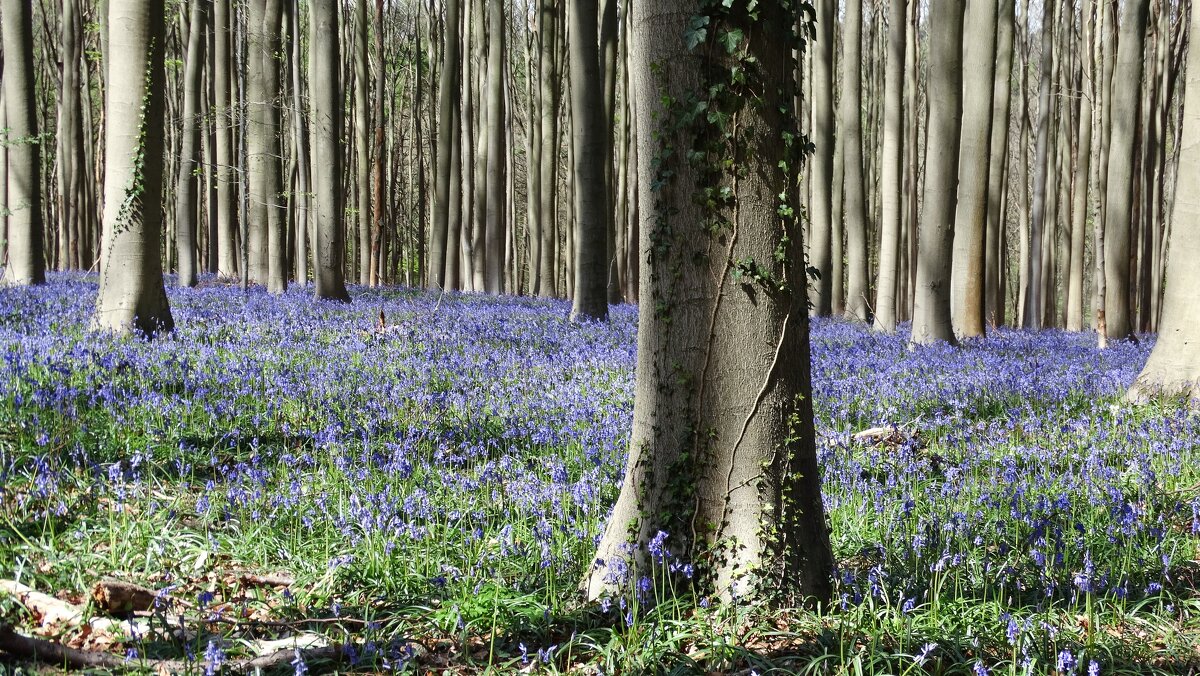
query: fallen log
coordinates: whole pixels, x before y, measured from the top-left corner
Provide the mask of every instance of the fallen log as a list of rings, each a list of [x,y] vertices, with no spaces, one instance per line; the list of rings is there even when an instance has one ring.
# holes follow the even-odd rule
[[[117,615],[127,614],[150,609],[154,606],[157,595],[155,591],[136,584],[110,578],[106,578],[97,582],[92,589],[92,597],[98,608],[110,614]]]
[[[30,612],[41,626],[50,626],[59,625],[74,626],[82,623],[83,612],[80,607],[49,595],[35,590],[21,583],[11,580],[0,580],[0,592],[5,592],[12,596]]]

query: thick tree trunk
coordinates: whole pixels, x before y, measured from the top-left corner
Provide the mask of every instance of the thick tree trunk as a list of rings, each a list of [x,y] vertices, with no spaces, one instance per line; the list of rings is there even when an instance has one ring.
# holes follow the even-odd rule
[[[953,225],[956,202],[962,103],[962,43],[965,5],[964,0],[947,0],[930,16],[931,30],[928,134],[926,141],[926,173],[919,239],[912,340],[916,345],[928,345],[939,342],[955,343],[950,310],[950,261],[953,243]]]
[[[1169,258],[1167,264],[1162,323],[1157,342],[1146,364],[1126,396],[1132,401],[1142,401],[1155,397],[1183,396],[1193,408],[1200,408],[1200,265],[1195,264],[1200,255],[1200,229],[1194,226],[1200,219],[1200,192],[1193,189],[1183,189],[1176,194],[1171,219],[1176,226],[1171,229]],[[1181,122],[1182,132],[1179,161],[1179,179],[1182,185],[1194,186],[1200,179],[1200,49],[1188,49],[1184,103]],[[1193,9],[1190,21],[1192,40],[1200,35],[1200,13]]]
[[[342,195],[342,159],[344,149],[341,144],[342,102],[339,84],[340,38],[336,5],[330,2],[311,3],[310,33],[309,80],[311,84],[311,127],[313,131],[313,154],[318,159],[313,166],[316,220],[316,234],[314,246],[315,298],[349,302],[350,298],[345,287],[345,234]]]
[[[164,70],[165,32],[164,4],[153,0],[124,0],[110,3],[108,16],[111,29],[111,46],[106,108],[106,137],[104,234],[98,298],[93,327],[111,332],[152,334],[170,332],[174,326],[164,287],[160,256],[162,219],[160,205],[163,171],[165,74]]]
[[[953,253],[951,275],[951,312],[954,331],[958,338],[985,336],[985,244],[987,228],[988,188],[996,62],[998,0],[969,0],[966,19],[963,69],[972,75],[965,80],[963,119],[959,149],[958,192],[953,237]]]
[[[908,0],[892,0],[889,18],[888,48],[884,90],[884,115],[881,183],[881,238],[874,329],[893,334],[897,322],[896,301],[898,278],[904,188],[903,173],[903,96]]]
[[[842,93],[840,112],[840,134],[843,146],[843,220],[846,237],[846,269],[847,275],[845,316],[859,321],[869,321],[867,234],[867,217],[863,152],[863,135],[861,119],[862,99],[862,0],[847,0],[843,48]]]
[[[1127,0],[1121,26],[1113,82],[1121,84],[1111,88],[1112,123],[1108,164],[1104,247],[1106,291],[1105,298],[1106,337],[1121,340],[1132,336],[1134,331],[1130,309],[1130,271],[1134,149],[1143,66],[1143,52],[1149,0]]]
[[[808,598],[827,602],[831,592],[832,559],[821,499],[812,420],[804,262],[798,222],[779,219],[777,203],[800,167],[790,164],[790,176],[783,171],[784,147],[778,135],[792,123],[781,112],[790,109],[792,93],[785,86],[795,73],[788,36],[794,21],[775,3],[760,5],[760,21],[738,20],[763,80],[762,101],[740,111],[733,160],[745,173],[721,181],[735,191],[738,207],[719,210],[728,221],[723,238],[708,229],[714,214],[695,197],[705,184],[682,151],[667,155],[662,147],[692,148],[697,131],[671,126],[683,113],[678,105],[663,109],[663,98],[680,101],[703,89],[702,72],[728,72],[703,60],[725,52],[714,44],[687,50],[682,39],[689,18],[700,9],[698,1],[644,0],[634,4],[633,36],[639,143],[644,157],[661,157],[662,163],[641,163],[642,250],[654,251],[643,284],[639,318],[638,380],[633,429],[625,481],[584,587],[592,598],[626,583],[637,583],[655,561],[668,562],[677,557],[698,563],[700,589],[727,598],[760,593],[785,604]],[[773,278],[765,282],[736,283],[731,273],[738,261],[759,260]],[[696,248],[711,239],[712,256],[696,256]],[[773,255],[779,246],[786,252],[781,262]]]
[[[603,82],[600,71],[597,19],[598,8],[596,0],[571,0],[569,36],[570,48],[572,127],[572,143],[574,151],[574,213],[577,221],[575,257],[575,285],[572,310],[572,318],[606,319],[608,314],[607,290],[608,274],[608,227],[610,202],[607,194],[605,165],[608,133],[603,116]]]
[[[7,137],[8,175],[6,207],[9,211],[7,229],[7,259],[0,285],[29,285],[45,283],[43,239],[41,156],[36,106],[33,52],[32,9],[28,0],[4,0],[0,7],[2,14],[2,50],[5,57],[3,82],[8,130]]]
[[[810,264],[820,276],[810,285],[810,299],[813,315],[828,316],[832,313],[832,237],[835,129],[834,124],[834,38],[836,27],[836,0],[816,0],[817,17],[813,64],[814,81],[811,86],[813,106],[813,127],[811,135],[816,147],[812,162],[811,196],[809,206],[810,221],[809,254]]]
[[[207,4],[202,0],[191,0],[188,44],[183,85],[184,93],[182,143],[176,181],[176,244],[178,264],[178,285],[186,287],[196,286],[198,279],[196,228],[198,207],[200,156],[200,123],[199,116],[202,66],[205,60],[203,34]]]

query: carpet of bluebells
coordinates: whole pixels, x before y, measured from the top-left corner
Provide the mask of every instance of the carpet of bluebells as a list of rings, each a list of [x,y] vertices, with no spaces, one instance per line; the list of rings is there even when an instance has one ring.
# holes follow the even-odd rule
[[[197,673],[213,673],[239,652],[239,639],[315,631],[346,647],[343,671],[412,670],[640,673],[645,671],[775,673],[1190,673],[1200,669],[1200,415],[1168,403],[1135,409],[1119,399],[1147,357],[1151,341],[1096,350],[1091,334],[1000,332],[962,346],[907,350],[905,335],[883,336],[842,321],[814,325],[814,395],[824,492],[838,564],[836,602],[823,610],[777,612],[707,603],[677,586],[638,584],[629,594],[595,607],[581,605],[576,590],[619,488],[632,409],[636,310],[616,307],[611,322],[572,324],[561,301],[428,294],[404,289],[354,290],[351,305],[317,303],[300,287],[278,297],[211,283],[170,293],[177,332],[154,342],[111,338],[86,330],[96,293],[95,278],[60,275],[35,291],[0,289],[0,576],[67,598],[82,597],[100,576],[128,579],[186,601],[204,630],[175,641],[133,637],[122,646],[135,667],[140,656],[194,659]],[[291,586],[249,586],[245,572],[291,575]],[[0,598],[0,622],[29,623],[17,606]],[[853,434],[875,426],[889,432],[860,442]],[[296,671],[333,669],[296,660]]]

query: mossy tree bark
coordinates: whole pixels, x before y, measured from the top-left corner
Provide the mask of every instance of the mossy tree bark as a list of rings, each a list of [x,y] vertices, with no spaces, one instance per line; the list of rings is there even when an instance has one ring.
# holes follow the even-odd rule
[[[792,53],[794,12],[781,1],[760,3],[752,18],[742,4],[709,23],[703,43],[690,50],[683,37],[703,9],[719,12],[720,3],[682,0],[646,0],[634,4],[631,35],[639,152],[641,248],[649,264],[640,291],[637,382],[633,433],[624,484],[584,586],[590,598],[621,590],[622,579],[636,581],[648,572],[655,554],[648,547],[660,530],[667,534],[662,553],[696,563],[700,590],[726,598],[759,592],[786,603],[830,597],[832,561],[814,446],[805,266],[798,222],[783,203],[799,173],[800,149],[786,142],[795,120],[789,116],[796,70]],[[749,84],[708,88],[736,63],[748,70]],[[697,109],[728,118],[722,129]],[[720,44],[721,35],[737,44],[733,51]]]

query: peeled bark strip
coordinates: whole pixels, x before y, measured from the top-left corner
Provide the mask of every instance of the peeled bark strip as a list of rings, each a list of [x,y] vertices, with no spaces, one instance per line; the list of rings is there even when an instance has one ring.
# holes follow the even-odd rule
[[[1188,50],[1184,107],[1181,120],[1182,132],[1178,174],[1181,188],[1175,195],[1169,253],[1166,274],[1162,321],[1157,342],[1145,366],[1127,394],[1128,399],[1141,402],[1156,397],[1182,396],[1193,408],[1200,408],[1200,264],[1200,226],[1200,191],[1186,188],[1200,182],[1200,48]],[[1190,22],[1191,35],[1200,35],[1200,13],[1193,10]]]

